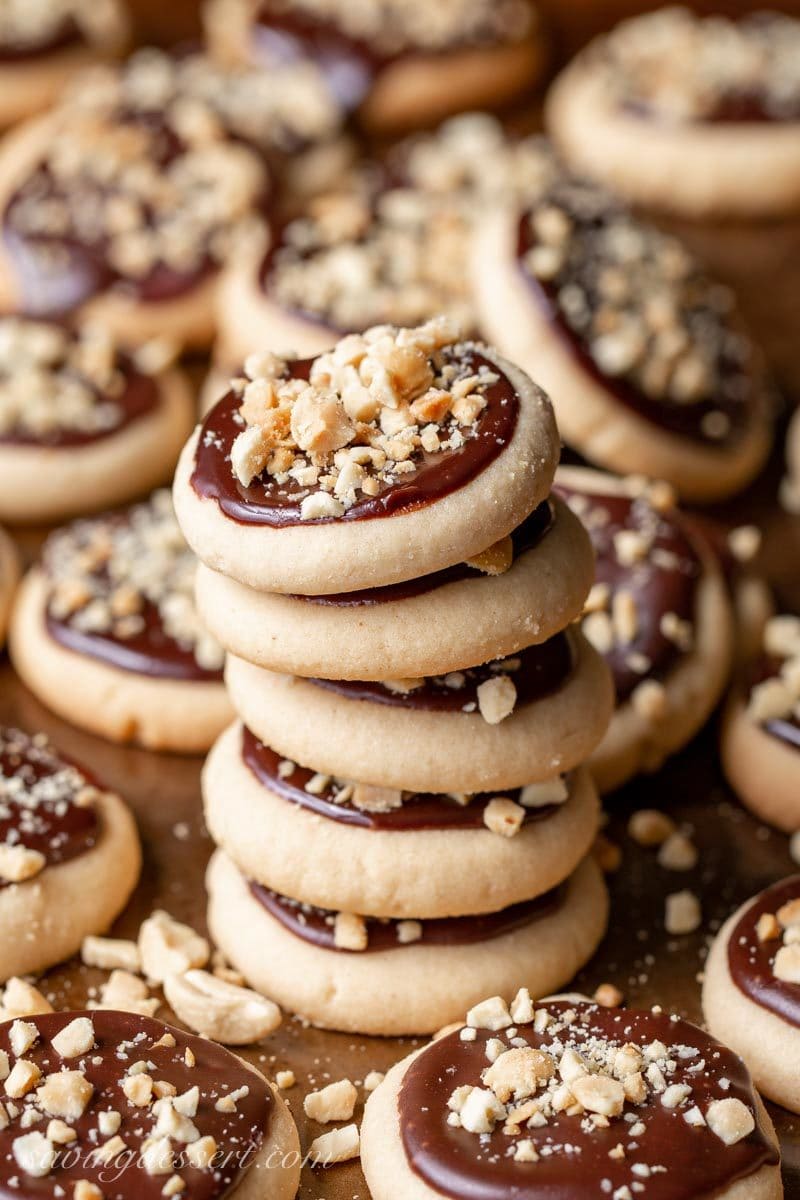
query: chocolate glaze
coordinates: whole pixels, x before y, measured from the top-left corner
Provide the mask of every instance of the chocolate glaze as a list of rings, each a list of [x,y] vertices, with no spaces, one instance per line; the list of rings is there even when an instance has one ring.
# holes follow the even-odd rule
[[[75,429],[59,428],[39,436],[27,430],[0,432],[0,445],[41,446],[60,448],[83,446],[114,436],[138,419],[149,414],[158,406],[160,399],[158,385],[152,377],[143,375],[136,371],[130,363],[123,360],[124,388],[111,399],[97,392],[97,401],[107,400],[119,410],[119,421],[109,428],[90,432]]]
[[[631,1163],[667,1167],[647,1177],[643,1194],[648,1200],[709,1200],[736,1181],[750,1177],[763,1166],[778,1164],[778,1155],[759,1128],[729,1148],[707,1127],[692,1128],[684,1121],[682,1108],[664,1108],[657,1093],[641,1106],[626,1105],[647,1127],[625,1159],[612,1159],[608,1154],[621,1140],[625,1145],[627,1125],[613,1118],[608,1127],[583,1131],[581,1116],[555,1115],[542,1129],[523,1128],[519,1138],[503,1134],[501,1122],[493,1134],[481,1136],[447,1125],[447,1102],[454,1089],[465,1084],[480,1086],[480,1073],[489,1063],[485,1046],[496,1034],[479,1029],[474,1042],[461,1042],[458,1031],[434,1042],[410,1065],[403,1081],[398,1101],[400,1133],[409,1169],[435,1191],[454,1200],[589,1200],[632,1184]],[[697,1027],[662,1014],[601,1008],[597,1005],[552,1001],[545,1006],[552,1015],[572,1008],[578,1015],[567,1040],[578,1045],[582,1035],[611,1039],[616,1044],[662,1042],[668,1047],[678,1042],[698,1048],[708,1070],[686,1077],[693,1089],[692,1101],[703,1111],[712,1100],[736,1097],[754,1109],[756,1092],[740,1059]],[[530,1137],[541,1156],[536,1163],[521,1163],[511,1157],[516,1141]],[[534,1048],[550,1049],[553,1034],[537,1034],[529,1024],[517,1028],[517,1035]],[[718,1083],[723,1076],[731,1082],[726,1091]],[[602,1179],[612,1182],[608,1192],[601,1188]],[[576,1149],[570,1154],[562,1150],[565,1142]],[[555,1147],[554,1152],[541,1154],[545,1147]]]
[[[29,1017],[40,1032],[40,1040],[23,1056],[38,1065],[43,1075],[67,1069],[82,1069],[95,1090],[82,1116],[68,1122],[78,1135],[78,1143],[60,1148],[58,1163],[44,1180],[24,1175],[13,1158],[12,1144],[22,1131],[16,1121],[0,1132],[0,1197],[4,1200],[36,1200],[53,1195],[56,1184],[70,1197],[77,1180],[84,1179],[96,1184],[108,1200],[159,1200],[168,1175],[149,1175],[139,1163],[142,1144],[155,1122],[144,1110],[129,1103],[120,1085],[127,1069],[139,1059],[155,1063],[153,1077],[173,1083],[179,1095],[197,1085],[201,1091],[197,1115],[193,1120],[202,1136],[213,1135],[218,1145],[217,1170],[200,1170],[182,1161],[180,1143],[173,1143],[176,1166],[187,1185],[183,1195],[195,1200],[221,1200],[238,1184],[269,1131],[275,1100],[265,1082],[231,1053],[206,1038],[195,1037],[150,1018],[114,1011],[94,1011],[86,1013],[60,1012]],[[94,1024],[96,1048],[84,1057],[66,1062],[50,1047],[51,1039],[77,1016],[87,1016]],[[123,1116],[119,1133],[127,1148],[106,1167],[92,1159],[89,1153],[107,1139],[97,1136],[98,1113],[113,1109]],[[250,1093],[237,1101],[235,1113],[217,1112],[214,1101],[245,1085]],[[10,1053],[10,1021],[0,1026],[0,1047]],[[154,1045],[168,1030],[177,1042],[173,1049]],[[184,1058],[187,1047],[195,1056],[195,1067],[187,1067]],[[129,1044],[120,1052],[120,1043]]]
[[[76,795],[86,787],[94,785],[83,772],[49,745],[39,746],[21,732],[0,727],[0,845],[20,845],[43,854],[47,867],[64,863],[93,849],[101,832],[97,812],[93,805],[79,805],[74,802]],[[31,788],[45,780],[58,778],[48,799],[40,789],[35,804],[31,804]],[[23,784],[22,794],[16,797],[2,786],[2,781],[20,779]]]
[[[759,1006],[766,1009],[792,1026],[800,1028],[800,986],[780,980],[773,973],[774,958],[783,943],[780,938],[761,942],[755,929],[762,914],[774,914],[787,902],[800,898],[800,875],[795,875],[766,889],[750,904],[732,930],[728,941],[727,952],[728,966],[732,980],[740,992]]]
[[[535,244],[535,239],[528,213],[519,218],[517,251],[520,270],[533,298],[555,335],[590,378],[622,405],[660,429],[705,445],[726,446],[733,444],[751,422],[756,394],[756,381],[749,381],[747,396],[742,397],[740,364],[729,357],[720,363],[723,384],[711,398],[691,403],[680,403],[650,398],[640,389],[622,377],[613,378],[602,372],[589,352],[585,342],[563,317],[558,298],[558,285],[535,278],[524,266],[524,257]],[[726,437],[709,437],[703,430],[703,419],[712,413],[723,413],[730,423]]]
[[[477,689],[482,683],[500,674],[509,674],[517,690],[516,709],[550,695],[566,683],[574,667],[574,648],[568,632],[561,632],[543,643],[526,648],[504,662],[519,663],[518,669],[512,671],[492,670],[492,663],[472,668],[443,677],[427,677],[420,687],[406,693],[389,691],[381,682],[313,679],[308,681],[349,700],[360,700],[406,709],[452,713],[477,711],[478,702]],[[444,678],[451,679],[454,675],[463,676],[463,686],[456,688],[447,684]]]
[[[566,887],[562,885],[534,899],[517,904],[495,913],[425,920],[421,922],[422,936],[410,945],[456,946],[477,944],[509,934],[522,927],[556,913],[563,903]],[[335,945],[333,921],[336,913],[292,900],[251,881],[248,887],[254,898],[285,928],[295,936],[322,949],[344,953],[352,953]],[[368,944],[365,951],[355,953],[376,952],[404,949],[404,945],[397,939],[397,921],[365,918],[368,931]]]
[[[773,736],[795,748],[800,749],[800,722],[793,714],[780,718],[774,718],[763,723],[762,727]],[[779,677],[782,665],[782,660],[765,654],[758,659],[751,670],[750,685],[752,687],[769,679]]]
[[[296,595],[292,598],[324,606],[349,607],[370,606],[387,602],[395,602],[427,594],[445,585],[466,580],[476,580],[482,577],[480,571],[463,562],[428,575],[396,584],[350,592],[314,596]],[[512,534],[514,561],[535,547],[551,529],[555,521],[555,513],[551,502],[547,500],[538,506]]]
[[[496,458],[511,441],[516,425],[519,399],[509,380],[504,376],[485,389],[487,404],[478,420],[473,434],[459,450],[423,456],[415,473],[385,487],[376,497],[363,496],[341,517],[314,521],[313,525],[386,517],[409,512],[441,499],[469,483]],[[242,400],[230,392],[211,409],[202,426],[191,481],[197,496],[214,500],[225,515],[240,524],[279,527],[310,524],[300,518],[300,504],[309,491],[291,479],[279,486],[267,476],[245,487],[233,475],[229,457],[231,444],[243,427],[238,412]],[[484,367],[498,374],[497,367],[478,352],[469,352],[464,360],[472,372]],[[314,359],[290,363],[292,378],[308,379]]]
[[[385,812],[365,812],[348,801],[335,801],[335,789],[331,785],[320,795],[314,795],[304,789],[315,773],[297,764],[289,777],[281,778],[279,772],[281,756],[258,740],[247,727],[243,727],[241,752],[242,760],[261,785],[282,798],[314,813],[343,824],[387,832],[432,829],[484,829],[483,812],[490,799],[500,797],[518,800],[519,790],[478,794],[472,797],[468,804],[461,804],[452,797],[444,794],[413,794],[405,797],[402,806]],[[552,804],[526,809],[524,824],[549,818],[561,806]]]
[[[675,613],[680,619],[694,623],[697,586],[703,570],[694,534],[688,522],[675,510],[667,514],[656,513],[645,499],[589,492],[558,482],[554,490],[568,502],[572,497],[585,496],[591,505],[590,512],[604,511],[609,515],[604,523],[586,522],[596,555],[595,580],[608,585],[612,593],[625,589],[635,597],[639,627],[633,642],[627,645],[616,644],[604,656],[613,673],[618,702],[624,702],[644,678],[664,680],[685,655],[660,629],[661,618],[668,613]],[[653,541],[653,548],[670,556],[673,565],[662,565],[652,562],[652,551],[644,563],[630,567],[620,563],[614,550],[614,535],[623,530],[640,531],[651,526],[657,520],[657,535]],[[630,654],[643,654],[651,665],[643,675],[629,665]]]

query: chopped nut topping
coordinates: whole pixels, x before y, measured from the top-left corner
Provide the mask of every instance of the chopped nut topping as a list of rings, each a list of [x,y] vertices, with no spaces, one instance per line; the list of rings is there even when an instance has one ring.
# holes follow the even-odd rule
[[[525,809],[511,800],[504,798],[495,798],[490,800],[484,809],[483,818],[485,826],[492,832],[507,838],[514,837],[520,831],[525,815]]]
[[[352,951],[362,951],[366,949],[368,944],[368,932],[366,923],[363,918],[358,915],[340,912],[336,916],[334,924],[334,942],[337,948]]]
[[[675,824],[671,817],[659,810],[651,809],[641,809],[633,813],[628,823],[628,833],[635,842],[644,847],[657,847],[662,845],[676,830]]]
[[[516,703],[517,693],[513,680],[507,675],[498,675],[480,684],[477,689],[478,704],[481,715],[487,723],[492,725],[499,724],[513,712]]]
[[[81,958],[84,964],[109,971],[119,969],[135,973],[141,969],[141,961],[138,945],[134,941],[91,936],[84,938],[81,949]]]
[[[755,1129],[755,1119],[749,1108],[741,1101],[735,1098],[728,1098],[715,1101],[708,1107],[705,1116],[706,1122],[713,1133],[727,1145],[732,1145],[749,1135]]]
[[[142,969],[146,977],[154,983],[163,983],[169,976],[183,974],[191,969],[205,966],[210,956],[210,948],[207,940],[199,935],[190,927],[177,921],[163,910],[157,910],[143,922],[139,932],[138,947],[141,958]]]
[[[91,1019],[84,1017],[80,1017],[75,1019],[63,1028],[52,1040],[52,1045],[57,1054],[64,1059],[70,1059],[82,1056],[87,1053],[93,1048],[95,1041],[94,1028]]]
[[[350,1080],[345,1079],[331,1084],[318,1091],[310,1093],[304,1098],[304,1111],[309,1118],[320,1123],[328,1123],[336,1121],[347,1121],[352,1117],[357,1099],[357,1090]]]
[[[43,3],[32,3],[28,0],[4,0],[0,12],[0,47],[33,54],[41,50],[45,55],[74,22],[83,40],[101,47],[112,47],[118,44],[124,35],[126,24],[124,9],[119,0],[47,0]]]
[[[358,1128],[355,1123],[341,1128],[333,1130],[314,1139],[309,1147],[308,1156],[312,1166],[327,1166],[350,1160],[359,1156],[360,1152],[360,1140]]]
[[[270,1000],[249,989],[226,982],[205,971],[194,969],[179,975],[168,975],[164,983],[164,989],[167,1000],[181,1020],[192,1029],[224,1044],[238,1045],[256,1042],[275,1030],[281,1023],[281,1010]]]
[[[794,721],[800,713],[800,618],[793,615],[783,614],[771,618],[766,624],[763,635],[764,668],[770,672],[750,689],[747,714],[756,724],[767,725],[773,721]]]
[[[680,935],[692,933],[700,926],[702,915],[699,899],[690,891],[684,890],[679,892],[668,895],[666,899],[665,918],[665,925],[667,932],[673,935]]]

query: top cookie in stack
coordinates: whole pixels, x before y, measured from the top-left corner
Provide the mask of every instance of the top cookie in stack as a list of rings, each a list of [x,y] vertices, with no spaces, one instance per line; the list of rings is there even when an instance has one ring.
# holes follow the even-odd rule
[[[244,727],[234,725],[211,752],[204,783],[208,827],[224,851],[212,863],[210,920],[222,949],[253,983],[316,1022],[366,1032],[425,1032],[452,1018],[465,999],[490,983],[486,971],[521,972],[538,991],[562,984],[590,954],[604,927],[607,900],[595,866],[583,860],[597,831],[597,800],[582,764],[602,737],[611,709],[611,685],[600,656],[569,625],[580,613],[594,573],[588,538],[568,508],[550,494],[560,446],[549,400],[527,376],[483,345],[462,340],[450,322],[440,317],[413,330],[383,326],[346,338],[314,360],[286,361],[268,353],[255,355],[185,448],[176,478],[175,502],[182,528],[202,562],[197,592],[204,618],[228,650],[227,684]],[[368,997],[388,986],[397,1003],[369,1008]],[[263,967],[275,960],[288,965],[279,981]]]

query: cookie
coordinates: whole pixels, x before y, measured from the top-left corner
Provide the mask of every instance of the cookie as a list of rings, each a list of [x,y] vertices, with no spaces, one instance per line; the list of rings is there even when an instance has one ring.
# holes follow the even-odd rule
[[[13,664],[25,683],[43,703],[68,721],[114,741],[133,742],[151,749],[204,752],[230,719],[231,710],[222,681],[223,651],[200,623],[193,604],[194,558],[179,533],[168,492],[160,491],[143,504],[73,523],[50,535],[44,547],[42,564],[33,568],[22,583],[11,621],[10,648]]]
[[[119,0],[50,0],[34,5],[25,0],[12,0],[3,5],[0,23],[0,127],[5,128],[48,108],[57,98],[76,73],[99,60],[119,54],[125,47],[130,33],[126,4]]]
[[[19,566],[18,557],[15,545],[5,531],[0,528],[0,651],[4,645],[10,612],[19,577]]]
[[[257,592],[200,565],[196,583],[198,609],[206,626],[228,650],[249,662],[288,674],[355,679],[447,674],[469,665],[513,654],[530,643],[544,642],[576,618],[592,583],[594,567],[590,544],[578,519],[561,500],[546,500],[505,540],[481,557],[402,584],[318,597]]]
[[[435,21],[425,1],[355,4],[342,0],[216,0],[207,7],[206,27],[211,50],[221,55],[240,58],[271,69],[279,61],[313,58],[328,75],[343,104],[358,115],[360,121],[371,133],[388,133],[410,128],[429,126],[454,112],[501,106],[527,89],[538,75],[544,60],[543,38],[533,0],[508,0],[500,5],[490,0],[463,0],[437,12]]]
[[[344,333],[381,325],[414,326],[440,313],[448,316],[466,331],[475,329],[467,264],[470,225],[467,213],[457,196],[442,197],[409,186],[377,189],[361,179],[328,195],[314,197],[304,212],[275,229],[264,254],[239,253],[223,279],[220,290],[218,359],[239,368],[249,354],[261,348],[310,358],[331,348]]]
[[[590,761],[590,768],[601,792],[611,791],[641,771],[656,771],[670,755],[682,748],[708,720],[726,685],[732,662],[734,630],[728,589],[712,549],[695,523],[675,508],[670,489],[634,478],[622,479],[583,468],[561,468],[555,488],[585,524],[596,554],[596,582],[589,596],[582,624],[583,633],[604,657],[614,676],[617,707],[606,735]]]
[[[91,72],[51,115],[24,125],[7,140],[0,154],[0,205],[3,211],[3,249],[0,258],[0,295],[6,308],[45,316],[77,311],[103,323],[125,342],[136,345],[154,336],[170,338],[182,346],[207,346],[215,330],[214,308],[220,264],[266,203],[271,190],[270,156],[336,133],[340,112],[312,67],[266,77],[253,71],[224,70],[197,53],[176,57],[144,49],[117,70]]]
[[[596,795],[585,769],[505,794],[447,795],[374,788],[333,779],[281,757],[238,723],[221,735],[204,767],[203,788],[206,821],[212,837],[248,877],[291,898],[326,908],[399,918],[438,918],[507,908],[558,885],[589,850],[597,832],[600,814]]]
[[[745,219],[775,217],[795,212],[800,198],[800,67],[800,21],[778,13],[757,13],[734,20],[695,17],[688,8],[672,7],[628,20],[577,56],[554,83],[546,103],[549,130],[568,163],[578,172],[608,185],[630,200],[691,218],[736,217]]]
[[[721,760],[726,777],[744,804],[759,818],[788,833],[794,833],[800,826],[800,727],[796,711],[800,692],[800,617],[782,613],[767,621],[759,654],[746,667],[742,684],[731,695],[724,716],[721,740]]]
[[[786,436],[785,450],[787,473],[781,484],[780,499],[784,508],[791,513],[800,513],[800,412],[795,412],[789,424]]]
[[[800,1084],[795,1067],[800,1029],[800,959],[797,938],[800,921],[800,875],[777,882],[743,904],[727,921],[715,939],[705,966],[703,986],[703,1009],[708,1029],[743,1057],[761,1093],[794,1112],[800,1112]]]
[[[248,881],[221,851],[217,851],[208,869],[209,925],[217,945],[251,985],[318,1026],[371,1035],[429,1034],[455,1019],[493,987],[525,985],[538,995],[562,986],[588,960],[606,930],[608,899],[602,875],[592,859],[585,860],[566,883],[532,901],[488,915],[434,920],[379,921],[345,916],[343,927],[341,914],[288,900],[279,894]],[[359,951],[337,944],[350,921],[367,940]]]
[[[771,402],[761,357],[743,327],[729,292],[706,274],[682,243],[636,217],[604,191],[562,175],[532,204],[519,211],[504,204],[485,209],[475,237],[473,265],[480,328],[499,350],[530,372],[554,398],[559,429],[567,444],[595,465],[624,474],[635,473],[669,481],[683,498],[698,502],[717,501],[742,489],[756,476],[769,452],[772,436]]]
[[[267,352],[247,360],[246,374],[211,411],[182,453],[174,488],[176,510],[186,539],[205,564],[257,590],[326,594],[403,582],[471,558],[511,532],[547,497],[560,448],[549,400],[525,375],[481,345],[460,341],[458,333],[443,317],[411,331],[382,327],[342,339],[330,353],[312,360],[284,361]]]
[[[300,1149],[295,1124],[283,1100],[256,1069],[221,1046],[148,1017],[116,1010],[83,1012],[51,1012],[0,1025],[0,1044],[10,1069],[5,1088],[9,1118],[0,1134],[0,1188],[23,1200],[65,1196],[88,1200],[112,1193],[121,1200],[157,1200],[165,1194],[220,1200],[293,1200],[300,1177]]]
[[[443,1194],[454,1198],[523,1195],[533,1200],[561,1194],[580,1200],[607,1194],[621,1198],[641,1193],[664,1200],[689,1200],[708,1195],[730,1200],[780,1200],[783,1194],[778,1143],[772,1123],[739,1057],[695,1026],[661,1011],[613,1010],[570,998],[541,1001],[535,1010],[528,992],[522,988],[509,1007],[498,995],[471,1008],[464,1028],[447,1034],[398,1063],[368,1099],[362,1127],[361,1162],[373,1200],[436,1200]]]
[[[248,727],[281,755],[341,779],[357,780],[377,786],[428,792],[470,792],[523,787],[569,770],[588,758],[605,733],[613,703],[611,678],[598,654],[578,632],[564,632],[511,658],[443,676],[380,682],[309,679],[272,673],[229,654],[226,669],[226,681],[233,705]]]
[[[112,338],[97,328],[71,332],[62,326],[15,317],[0,317],[0,519],[15,523],[55,523],[70,517],[123,503],[145,493],[170,478],[182,446],[194,423],[194,403],[188,383],[182,371],[164,368],[162,349],[154,344],[132,357],[121,352]]]
[[[31,735],[0,726],[0,782],[4,799],[0,836],[0,979],[38,973],[78,952],[84,937],[105,932],[125,905],[139,878],[141,855],[135,824],[127,807],[117,795],[103,790],[90,776],[55,749],[43,734]]]

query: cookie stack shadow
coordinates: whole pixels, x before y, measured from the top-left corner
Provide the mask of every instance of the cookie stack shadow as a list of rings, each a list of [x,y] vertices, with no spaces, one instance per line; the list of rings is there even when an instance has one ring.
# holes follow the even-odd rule
[[[201,563],[197,581],[198,606],[206,623],[228,651],[226,681],[238,719],[218,740],[205,765],[203,787],[206,822],[217,848],[208,869],[209,925],[216,944],[250,985],[318,1026],[367,1034],[425,1034],[455,1019],[480,998],[526,986],[537,996],[563,987],[592,955],[606,928],[609,897],[591,851],[599,825],[599,801],[584,763],[602,738],[612,711],[612,687],[605,665],[575,624],[592,583],[593,559],[587,534],[565,503],[550,493],[559,447],[546,398],[509,364],[492,359],[514,384],[523,415],[548,427],[548,450],[531,469],[527,514],[511,533],[464,562],[457,557],[430,574],[354,591],[346,553],[337,578],[327,577],[322,594],[303,594],[303,581],[281,593],[261,590]],[[475,503],[464,488],[447,496],[447,504]],[[191,541],[203,560],[203,535],[195,525]],[[337,521],[317,527],[337,535]]]

